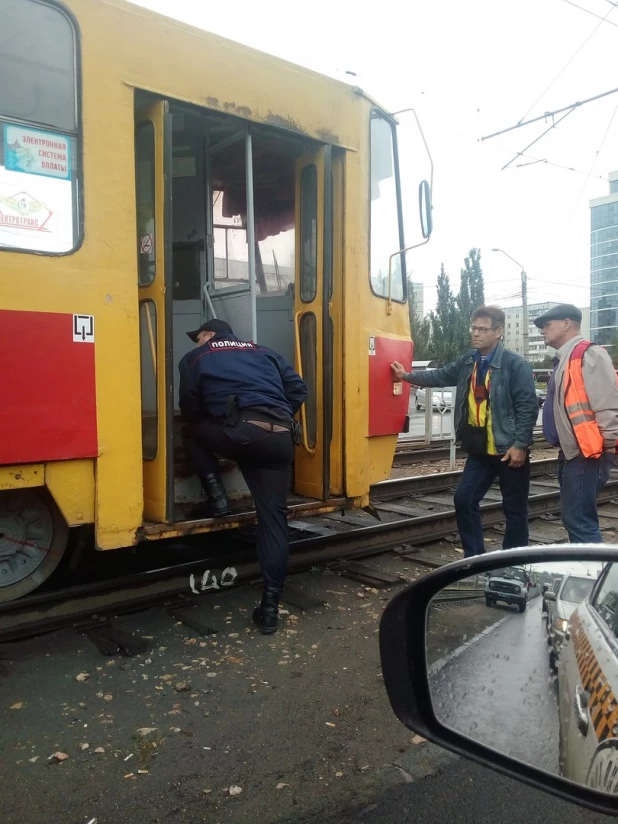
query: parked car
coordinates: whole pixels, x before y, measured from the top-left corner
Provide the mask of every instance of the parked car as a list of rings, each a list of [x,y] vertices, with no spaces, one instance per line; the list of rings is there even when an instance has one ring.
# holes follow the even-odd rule
[[[486,605],[490,607],[495,605],[497,601],[516,606],[521,614],[525,611],[528,603],[531,581],[527,572],[522,567],[508,567],[500,570],[493,570],[485,586],[484,592]]]
[[[618,633],[618,564],[610,562],[593,585],[592,592],[572,611],[558,668],[560,773],[568,779],[608,793],[615,799],[618,788],[616,720],[617,713],[614,696],[618,691],[618,659],[616,642]]]
[[[380,628],[380,649],[384,680],[393,711],[406,727],[422,738],[522,782],[588,808],[594,812],[617,817],[618,788],[618,545],[563,544],[486,553],[454,562],[427,573],[395,596],[383,612]],[[503,570],[505,561],[515,567],[527,566],[545,584],[552,580],[548,568],[571,570],[577,562],[580,575],[566,577],[560,582],[559,595],[574,597],[566,588],[583,581],[589,593],[574,609],[567,623],[556,679],[546,677],[538,666],[538,635],[525,629],[529,621],[507,616],[471,638],[466,634],[467,624],[460,626],[462,644],[446,656],[435,660],[437,625],[432,612],[441,593],[459,588],[459,583]],[[546,592],[553,607],[557,600],[550,587]]]
[[[538,388],[534,391],[536,391],[537,400],[539,407],[542,407],[546,399],[547,395],[547,391],[546,390],[538,389]]]
[[[426,391],[432,391],[432,408],[441,411],[450,411],[453,405],[454,393],[453,389],[439,389],[427,390],[421,386],[416,389],[415,404],[418,411],[425,409],[426,399]]]
[[[547,625],[550,667],[555,670],[565,638],[569,621],[572,614],[590,593],[595,582],[594,578],[572,575],[564,576],[556,593],[548,591],[545,596],[548,610]]]
[[[550,592],[557,593],[559,587],[563,577],[555,577],[551,585],[546,585],[546,589],[542,593],[542,615],[545,615],[546,624],[547,626],[547,593]]]

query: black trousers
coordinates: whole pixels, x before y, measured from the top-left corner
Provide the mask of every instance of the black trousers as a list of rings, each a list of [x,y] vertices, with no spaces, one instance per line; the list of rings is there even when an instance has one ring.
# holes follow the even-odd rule
[[[530,461],[529,456],[521,468],[513,468],[502,461],[502,456],[487,455],[482,457],[468,456],[461,479],[454,496],[457,523],[465,558],[485,553],[480,503],[497,477],[503,497],[503,507],[506,518],[506,529],[503,541],[503,549],[526,547],[529,543],[528,510],[528,500],[530,481]]]
[[[293,439],[290,432],[272,432],[246,422],[231,427],[219,422],[205,420],[199,422],[187,424],[182,429],[183,444],[188,458],[203,483],[206,475],[213,473],[219,474],[219,467],[216,455],[236,461],[254,500],[257,516],[257,554],[266,586],[280,589],[283,585],[288,566],[289,546],[287,530],[287,495],[294,453]]]

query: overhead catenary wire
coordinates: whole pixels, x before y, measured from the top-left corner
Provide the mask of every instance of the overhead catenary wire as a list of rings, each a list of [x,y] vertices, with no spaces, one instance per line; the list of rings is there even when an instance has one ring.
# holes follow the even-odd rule
[[[617,112],[618,112],[618,104],[617,104],[611,116],[607,127],[600,144],[599,148],[596,150],[595,157],[591,166],[590,175],[598,159],[600,153],[606,141]]]
[[[586,177],[587,179],[602,180],[609,183],[609,176],[602,174],[593,174],[577,168],[563,164],[557,163],[546,158],[538,158],[528,154],[526,151],[522,151],[521,157],[526,159],[530,162],[515,165],[515,168],[522,168],[533,165],[542,164],[556,168],[564,171],[568,171]],[[493,150],[504,153],[516,151],[514,149],[504,148],[495,146]]]
[[[608,15],[604,17],[582,6],[575,3],[571,0],[564,0],[564,2],[593,16],[601,21],[618,28],[618,23],[616,23],[607,19]]]
[[[589,170],[589,176],[591,176],[595,166],[598,161],[600,153],[604,146],[618,111],[618,103],[613,111],[608,124],[602,138],[598,149],[597,149]],[[582,198],[587,188],[587,180],[582,187],[576,199],[567,219],[564,224],[563,228],[558,232],[557,237],[559,239],[570,224]],[[556,246],[558,241],[557,239]]]
[[[528,115],[557,81],[580,53],[613,11],[615,7],[612,5],[606,14],[589,34],[550,83],[537,98],[518,122],[522,123]]]
[[[618,93],[618,88],[614,88],[609,90],[562,107],[552,111],[548,111],[541,115],[526,121],[521,121],[512,126],[500,130],[488,135],[479,138],[480,142],[487,140],[540,121],[564,112],[571,109],[579,108],[587,104],[611,95]]]
[[[530,281],[547,284],[564,286],[570,288],[575,288],[588,290],[590,285],[580,285],[573,282],[566,282],[550,280],[534,277],[529,277]]]
[[[539,141],[550,131],[554,129],[567,117],[575,111],[575,108],[571,108],[562,115],[557,121],[553,121],[547,129],[538,136],[521,151],[518,153],[500,169],[503,171],[509,167],[515,160],[524,155],[524,153]]]
[[[490,295],[486,296],[486,300],[491,303],[494,302],[498,302],[517,298],[521,299],[521,292],[511,294],[507,295]]]
[[[568,171],[594,179],[602,180],[609,182],[608,176],[603,174],[590,175],[586,172],[575,167],[557,163],[546,158],[541,158],[531,155],[524,151],[521,156],[531,161],[531,163],[517,164],[516,168],[540,163],[566,171]],[[437,130],[450,137],[464,142],[473,141],[478,142],[478,139],[471,135],[445,128],[441,128]],[[516,152],[515,148],[492,145],[488,145],[491,151],[503,154]]]
[[[543,287],[534,287],[534,282],[543,283],[547,283],[556,286],[563,286],[569,288],[575,288],[582,289],[589,292],[589,285],[584,286],[572,283],[545,280],[540,278],[530,278],[529,276],[528,281],[533,281],[529,290],[529,304],[547,303],[548,299],[543,295],[533,294]],[[494,303],[498,304],[517,299],[521,302],[521,290],[511,293],[506,294],[489,290],[486,294],[486,303],[490,304]],[[516,305],[506,308],[517,308]]]
[[[577,169],[573,167],[567,166],[550,161],[546,158],[541,158],[535,159],[526,154],[522,154],[522,157],[530,158],[529,162],[527,163],[516,164],[515,168],[523,168],[541,163],[563,170],[572,172],[586,177],[587,179],[602,180],[609,182],[609,178],[605,175],[601,174],[596,174],[592,175],[582,170]]]

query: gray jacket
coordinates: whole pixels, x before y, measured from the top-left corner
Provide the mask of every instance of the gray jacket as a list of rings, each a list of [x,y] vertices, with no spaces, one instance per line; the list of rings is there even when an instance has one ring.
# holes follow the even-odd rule
[[[538,404],[532,370],[528,362],[518,355],[509,351],[500,342],[491,361],[490,400],[492,427],[497,452],[504,455],[511,446],[526,450],[533,442],[533,431],[538,415]],[[456,361],[438,369],[405,373],[403,379],[412,384],[425,387],[457,386],[456,397],[453,409],[455,431],[460,439],[463,425],[467,420],[468,394],[475,358],[475,350],[471,350]]]
[[[616,381],[616,373],[609,355],[601,345],[593,345],[586,350],[582,363],[583,378],[590,405],[595,415],[595,419],[604,440],[604,447],[612,452],[615,448],[618,437],[618,387]],[[559,363],[555,375],[554,414],[560,445],[566,459],[570,460],[581,455],[565,406],[565,378],[570,356],[575,346],[584,339],[580,334],[567,342],[557,352]]]

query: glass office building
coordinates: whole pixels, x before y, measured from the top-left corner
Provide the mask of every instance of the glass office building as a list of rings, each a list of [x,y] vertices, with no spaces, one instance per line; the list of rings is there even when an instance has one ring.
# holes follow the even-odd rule
[[[610,186],[610,195],[590,200],[591,222],[591,269],[590,338],[593,342],[605,345],[611,344],[618,335],[618,171],[609,174]]]

